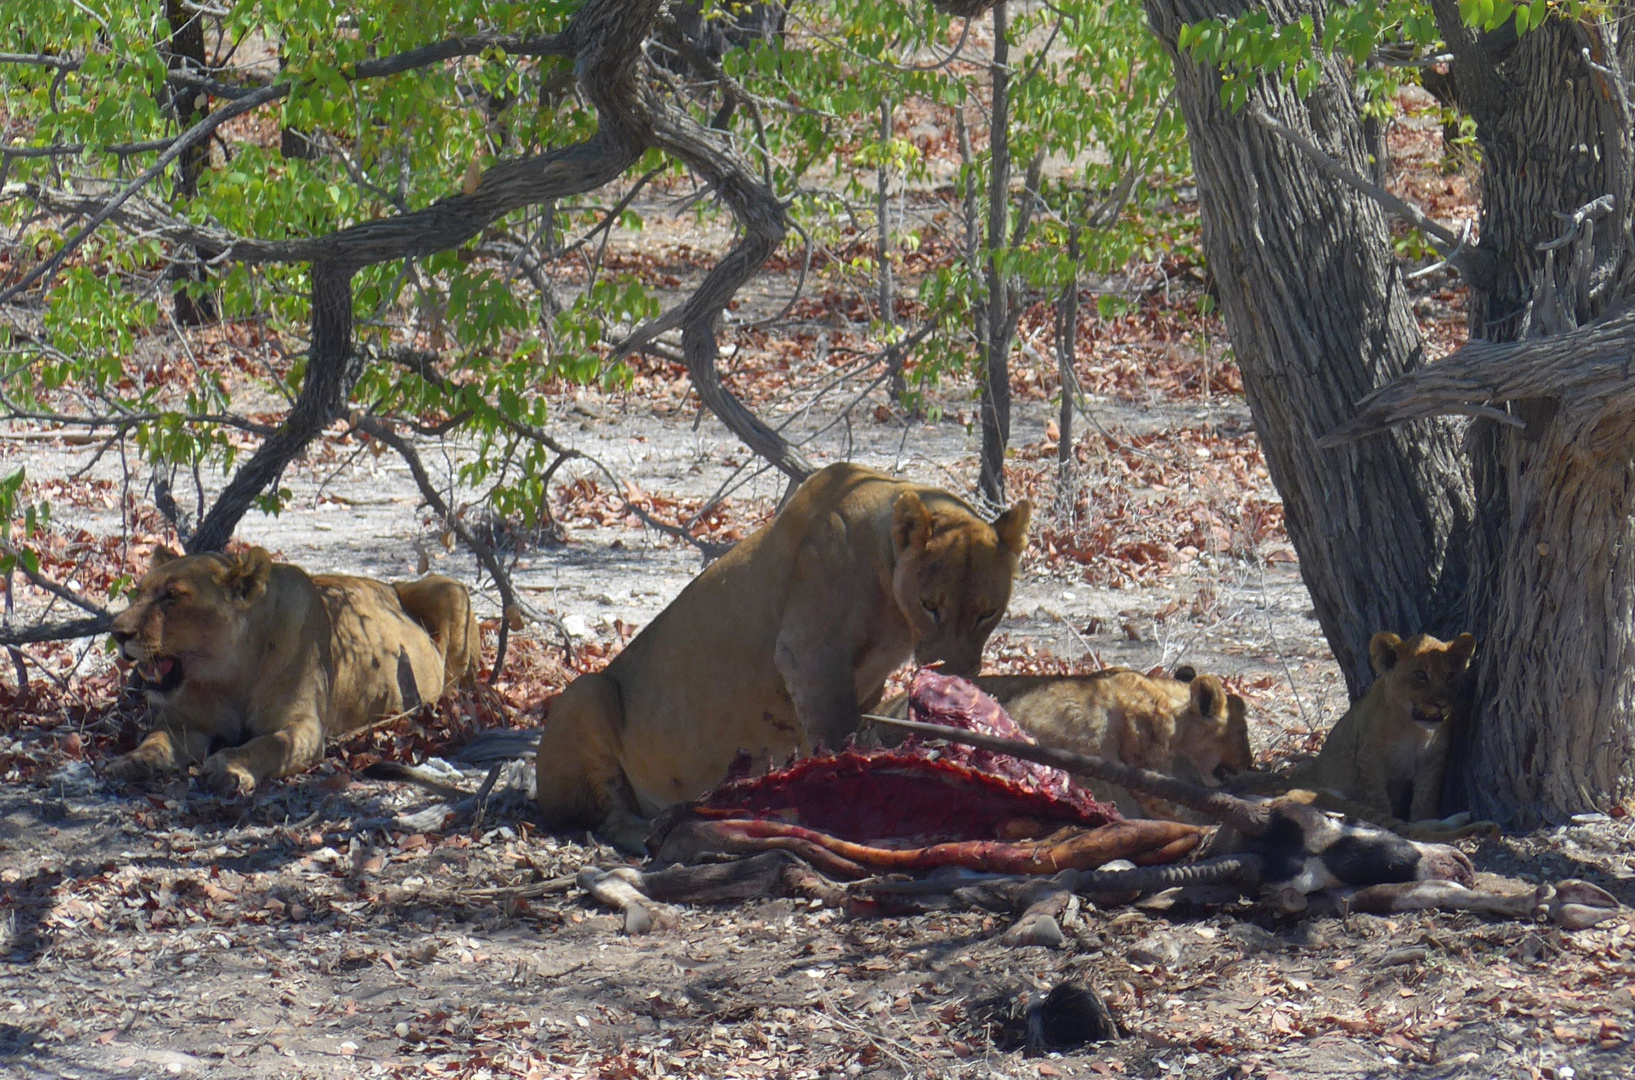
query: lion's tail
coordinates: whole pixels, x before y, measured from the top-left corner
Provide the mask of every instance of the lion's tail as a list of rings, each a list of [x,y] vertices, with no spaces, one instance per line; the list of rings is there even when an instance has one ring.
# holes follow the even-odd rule
[[[433,639],[444,659],[446,685],[474,686],[480,673],[481,657],[481,633],[465,586],[450,578],[438,575],[431,575],[417,581],[397,584],[393,586],[406,613],[425,628]]]

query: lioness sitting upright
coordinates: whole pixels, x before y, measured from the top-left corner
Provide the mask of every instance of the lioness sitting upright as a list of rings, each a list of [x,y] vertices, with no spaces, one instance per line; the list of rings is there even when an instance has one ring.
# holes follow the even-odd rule
[[[1370,690],[1343,715],[1327,737],[1317,758],[1295,769],[1289,783],[1358,804],[1364,809],[1412,823],[1436,818],[1450,738],[1449,722],[1476,640],[1466,632],[1447,644],[1425,633],[1404,641],[1396,634],[1382,631],[1370,640],[1371,663],[1378,677]]]
[[[741,749],[763,764],[823,746],[838,749],[857,726],[862,711],[877,704],[887,675],[912,655],[921,663],[943,661],[951,672],[975,674],[983,646],[1006,609],[1030,517],[1030,504],[1020,501],[990,526],[954,495],[849,464],[836,464],[809,477],[774,521],[744,540],[687,586],[602,672],[577,678],[549,709],[537,756],[539,804],[551,826],[587,826],[626,849],[640,849],[649,817],[674,803],[699,796],[723,780]]]
[[[201,779],[222,794],[247,794],[265,780],[301,771],[321,759],[325,739],[439,698],[450,684],[474,682],[480,661],[480,633],[464,586],[439,575],[399,585],[340,575],[309,575],[296,566],[273,562],[265,549],[253,548],[241,553],[176,557],[161,549],[111,629],[122,658],[135,664],[136,677],[157,712],[157,727],[134,751],[111,762],[106,772],[115,778],[140,779],[202,761]]]

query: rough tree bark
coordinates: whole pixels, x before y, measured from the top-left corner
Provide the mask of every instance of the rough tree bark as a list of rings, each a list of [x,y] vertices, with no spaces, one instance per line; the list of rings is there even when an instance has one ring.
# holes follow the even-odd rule
[[[1635,765],[1629,723],[1635,668],[1635,576],[1631,570],[1631,466],[1635,433],[1625,421],[1629,398],[1604,377],[1591,392],[1564,378],[1528,378],[1533,352],[1472,346],[1423,374],[1440,381],[1468,373],[1467,402],[1489,413],[1473,422],[1468,437],[1480,517],[1472,536],[1472,579],[1466,624],[1480,641],[1473,682],[1472,721],[1450,763],[1448,803],[1521,824],[1611,805],[1635,790]],[[1470,288],[1470,337],[1490,343],[1566,336],[1537,346],[1559,364],[1577,348],[1586,368],[1621,350],[1626,366],[1632,341],[1627,316],[1592,324],[1630,294],[1632,139],[1629,90],[1635,44],[1613,30],[1630,11],[1620,4],[1600,22],[1551,19],[1496,57],[1459,24],[1457,0],[1436,0],[1438,22],[1452,52],[1461,105],[1474,117],[1483,154],[1480,247],[1496,270]]]
[[[1521,821],[1611,805],[1635,796],[1635,444],[1635,381],[1628,358],[1635,353],[1635,310],[1625,309],[1599,322],[1561,335],[1507,344],[1476,342],[1383,388],[1360,403],[1357,417],[1325,440],[1336,445],[1411,419],[1529,401],[1555,402],[1532,435],[1506,422],[1507,437],[1529,443],[1525,461],[1512,458],[1506,558],[1471,596],[1489,595],[1489,639],[1478,648],[1494,660],[1477,668],[1480,733],[1471,767],[1481,782],[1472,785],[1475,808]]]
[[[1356,400],[1420,362],[1422,347],[1380,209],[1328,174],[1276,132],[1219,106],[1219,75],[1183,55],[1176,55],[1177,96],[1187,122],[1208,254],[1257,430],[1320,623],[1354,696],[1372,682],[1366,642],[1374,631],[1453,633],[1461,628],[1466,567],[1464,556],[1473,510],[1470,482],[1451,426],[1433,419],[1337,450],[1318,451],[1316,440],[1350,417]],[[1276,79],[1261,80],[1249,102],[1362,177],[1370,170],[1354,85],[1344,64],[1330,60],[1317,90],[1304,102]],[[1186,23],[1263,9],[1240,0],[1145,0],[1151,26],[1173,54],[1178,31]],[[1310,15],[1321,24],[1326,5],[1318,0],[1270,0],[1263,8],[1276,23]]]
[[[197,287],[209,279],[205,262],[216,254],[208,250],[194,250],[172,264],[172,294],[174,315],[179,325],[200,325],[215,321],[217,314],[214,297]],[[202,75],[208,67],[205,42],[203,13],[188,7],[182,0],[166,0],[165,11],[171,33],[166,49],[169,70]],[[169,108],[180,130],[187,130],[208,114],[208,98],[197,87],[171,83],[166,86]],[[187,150],[176,162],[175,194],[181,199],[191,199],[197,195],[198,180],[208,165],[210,145],[206,142]]]
[[[1009,146],[1009,80],[1006,1],[1001,0],[992,7],[993,47],[991,67],[990,165],[985,275],[986,339],[982,342],[980,382],[980,421],[981,439],[979,491],[993,505],[1005,504],[1003,467],[1010,429],[1009,338],[1008,279],[1001,271],[1001,254],[1005,246],[1009,214],[1010,153]]]

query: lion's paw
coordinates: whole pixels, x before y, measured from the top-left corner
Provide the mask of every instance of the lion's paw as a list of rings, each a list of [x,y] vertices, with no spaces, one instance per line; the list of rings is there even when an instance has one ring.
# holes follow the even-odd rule
[[[200,779],[202,784],[219,795],[228,798],[244,797],[252,794],[256,786],[256,780],[253,774],[241,764],[230,760],[221,755],[217,755],[207,760],[201,768]]]
[[[103,769],[103,774],[106,779],[140,783],[153,779],[165,771],[164,766],[137,750],[118,757],[107,763]]]

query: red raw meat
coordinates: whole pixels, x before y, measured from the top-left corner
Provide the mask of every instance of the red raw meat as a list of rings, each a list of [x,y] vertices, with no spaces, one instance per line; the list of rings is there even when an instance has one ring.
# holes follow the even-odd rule
[[[1097,802],[1065,772],[959,744],[933,748],[913,736],[896,750],[856,748],[802,759],[758,777],[728,780],[700,801],[657,823],[650,842],[660,862],[690,863],[709,853],[749,854],[769,850],[788,850],[836,878],[853,879],[880,872],[921,872],[952,865],[1000,873],[1052,873],[1065,868],[1092,869],[1112,859],[1127,858],[1143,864],[1171,862],[1198,845],[1206,829],[1168,821],[1124,821],[1113,806]],[[921,670],[913,685],[909,715],[915,719],[1012,738],[1027,738],[998,704],[965,681]]]
[[[908,719],[920,722],[936,724],[1032,743],[1034,739],[1016,724],[996,701],[962,678],[943,675],[933,669],[923,668],[916,673],[909,695]],[[981,772],[1007,778],[1059,800],[1088,808],[1109,820],[1120,820],[1112,805],[1098,803],[1063,770],[964,744],[951,743],[939,751],[943,760],[958,763]],[[901,743],[903,748],[922,748],[927,738],[913,732]]]
[[[919,736],[911,736],[899,749],[885,750],[849,747],[837,754],[804,758],[758,777],[731,780],[714,789],[698,806],[698,816],[706,818],[765,818],[820,831],[844,840],[890,847],[914,846],[937,840],[1020,840],[1042,837],[1067,825],[1097,827],[1123,819],[1112,805],[1097,802],[1063,771],[956,743],[932,749]],[[916,674],[909,707],[910,718],[1012,738],[1028,738],[995,701],[967,682],[926,669]]]
[[[706,796],[696,810],[701,818],[767,818],[804,826],[853,842],[903,846],[937,838],[1015,840],[1043,836],[1066,825],[1099,826],[1121,819],[1113,807],[1097,803],[1079,788],[1066,798],[1017,780],[989,773],[922,749],[873,750],[849,748],[837,754],[808,757],[758,777],[725,783]]]

